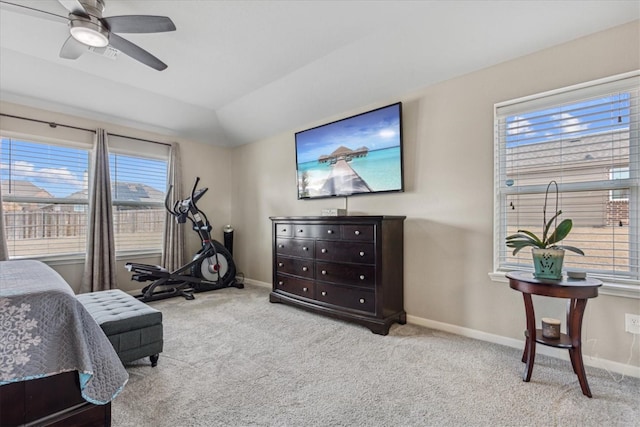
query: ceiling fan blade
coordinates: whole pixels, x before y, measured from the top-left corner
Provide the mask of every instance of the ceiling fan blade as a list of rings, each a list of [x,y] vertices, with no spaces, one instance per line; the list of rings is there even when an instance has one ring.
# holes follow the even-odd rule
[[[159,71],[166,69],[167,65],[145,50],[125,39],[113,33],[110,33],[109,38],[109,44],[114,48],[144,64]]]
[[[59,55],[61,58],[74,60],[81,56],[82,54],[88,50],[87,46],[79,42],[75,39],[73,37],[69,36],[63,45],[60,51]]]
[[[17,3],[10,2],[4,1],[0,1],[0,9],[23,14],[53,21],[58,22],[64,23],[68,23],[68,18],[57,14],[46,11],[33,8]]]
[[[151,33],[175,31],[176,27],[170,18],[163,16],[139,15],[126,15],[124,16],[115,16],[103,18],[103,22],[106,22],[111,32],[122,33]]]
[[[82,4],[77,0],[58,0],[60,4],[65,7],[68,11],[77,15],[86,16],[87,12]]]

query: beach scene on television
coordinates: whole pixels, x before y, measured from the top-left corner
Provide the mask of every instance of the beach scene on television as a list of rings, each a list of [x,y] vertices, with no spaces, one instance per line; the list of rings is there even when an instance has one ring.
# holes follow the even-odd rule
[[[402,190],[401,132],[400,103],[305,131],[296,134],[298,198],[306,198],[340,196]]]

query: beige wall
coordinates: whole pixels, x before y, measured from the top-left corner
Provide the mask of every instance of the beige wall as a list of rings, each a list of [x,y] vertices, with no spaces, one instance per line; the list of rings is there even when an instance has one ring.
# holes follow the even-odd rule
[[[432,86],[415,93],[403,94],[351,111],[337,112],[336,117],[327,117],[280,135],[235,149],[232,153],[233,167],[232,219],[237,230],[235,254],[239,268],[248,278],[271,283],[271,233],[269,216],[318,215],[322,208],[345,208],[345,198],[296,201],[294,132],[397,101],[403,101],[404,129],[405,193],[354,197],[348,199],[348,214],[405,215],[405,308],[411,319],[426,319],[521,341],[525,324],[522,297],[505,283],[492,282],[487,274],[493,270],[493,104],[500,102],[633,70],[640,68],[640,29],[638,21]],[[587,362],[599,359],[640,366],[640,360],[637,341],[629,362],[632,335],[624,332],[624,313],[640,313],[639,300],[601,295],[588,303],[583,332]],[[565,306],[559,300],[536,299],[537,314],[563,319]]]
[[[186,197],[196,176],[201,176],[200,187],[209,187],[209,192],[199,201],[199,207],[206,213],[214,228],[213,235],[218,239],[222,239],[222,226],[230,221],[231,182],[229,149],[210,145],[205,145],[178,138],[170,137],[132,129],[107,123],[94,121],[8,103],[0,103],[0,112],[7,114],[52,122],[89,129],[100,127],[112,133],[161,142],[179,141],[182,159],[183,179],[182,197]],[[37,135],[46,138],[75,141],[91,146],[92,142],[92,134],[82,131],[72,130],[62,127],[53,129],[46,125],[0,116],[0,130],[26,135]],[[129,291],[141,288],[144,284],[130,281],[131,275],[123,266],[128,261],[159,264],[160,257],[117,259],[118,285],[121,289]],[[52,267],[58,271],[77,292],[80,286],[83,265],[73,261],[53,262]],[[185,234],[187,238],[187,254],[194,254],[200,248],[200,239],[191,229],[190,224],[185,224]]]

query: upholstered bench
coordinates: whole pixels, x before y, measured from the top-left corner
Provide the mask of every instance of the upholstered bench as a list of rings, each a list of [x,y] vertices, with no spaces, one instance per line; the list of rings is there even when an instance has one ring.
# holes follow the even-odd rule
[[[162,313],[121,290],[114,289],[110,290],[88,293],[77,295],[77,298],[101,327],[123,363],[128,363],[149,356],[153,368],[157,365],[159,354],[163,348],[163,338]]]

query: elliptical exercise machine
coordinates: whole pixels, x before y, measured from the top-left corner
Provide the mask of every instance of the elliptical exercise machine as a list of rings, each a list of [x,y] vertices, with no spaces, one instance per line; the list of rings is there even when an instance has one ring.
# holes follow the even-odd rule
[[[165,200],[165,208],[172,215],[179,224],[186,223],[187,219],[191,221],[193,230],[199,234],[202,242],[202,247],[189,263],[171,272],[161,266],[135,263],[126,263],[125,267],[133,274],[131,279],[141,282],[154,281],[142,289],[142,293],[135,297],[145,302],[173,297],[178,295],[190,300],[194,299],[193,293],[220,289],[229,287],[244,288],[243,284],[236,281],[236,267],[231,254],[222,244],[211,238],[210,232],[212,228],[206,215],[197,206],[197,201],[207,192],[208,188],[196,189],[201,178],[197,177],[191,191],[190,197],[183,200],[176,201],[173,208],[169,208],[169,200],[172,187],[168,190]]]

